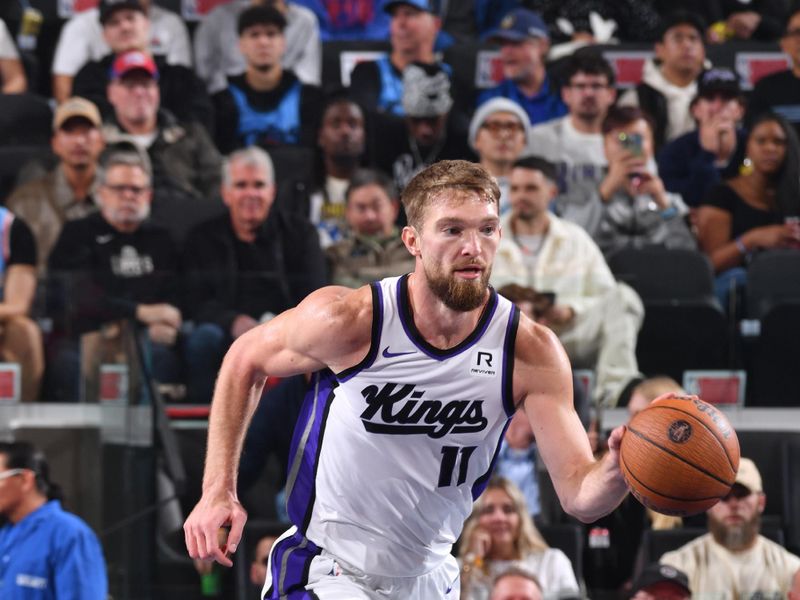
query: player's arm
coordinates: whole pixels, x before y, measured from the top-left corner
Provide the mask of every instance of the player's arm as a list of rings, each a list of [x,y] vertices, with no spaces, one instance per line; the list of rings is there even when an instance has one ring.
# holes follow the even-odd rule
[[[627,488],[619,469],[618,450],[624,428],[619,428],[613,432],[609,441],[610,451],[599,461],[594,459],[587,435],[574,409],[571,370],[568,358],[556,336],[549,329],[542,327],[523,317],[520,322],[516,345],[514,380],[515,402],[524,407],[536,439],[538,449],[544,461],[564,510],[584,522],[591,522],[613,510],[625,496]]]
[[[227,566],[232,564],[219,545],[218,533],[221,526],[230,523],[227,551],[234,552],[247,516],[237,499],[236,484],[239,459],[247,427],[258,402],[268,375],[284,377],[317,370],[328,365],[336,371],[351,366],[361,360],[368,350],[372,323],[371,291],[369,287],[353,290],[336,287],[327,287],[313,293],[296,307],[242,335],[232,344],[223,361],[216,384],[209,420],[208,444],[201,499],[184,525],[187,547],[192,558],[213,559]]]

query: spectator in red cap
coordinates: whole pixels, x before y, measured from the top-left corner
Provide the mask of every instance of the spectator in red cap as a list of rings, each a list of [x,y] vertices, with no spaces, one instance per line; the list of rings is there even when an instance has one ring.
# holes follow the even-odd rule
[[[96,104],[105,117],[112,112],[106,97],[106,88],[115,59],[121,54],[135,50],[150,55],[160,75],[158,82],[162,105],[183,121],[196,121],[204,125],[210,133],[213,127],[213,111],[210,99],[203,84],[190,68],[179,64],[171,64],[164,55],[152,55],[149,40],[149,20],[136,0],[118,0],[113,4],[105,0],[100,12],[100,21],[103,26],[103,35],[111,51],[100,59],[87,62],[77,73],[73,82],[72,93],[90,100]]]
[[[153,165],[154,188],[172,187],[194,196],[207,198],[214,197],[219,187],[221,158],[209,136],[201,125],[191,122],[181,122],[167,109],[161,107],[160,91],[158,83],[161,74],[151,56],[139,51],[133,51],[120,55],[115,59],[110,70],[110,81],[107,87],[107,98],[113,109],[113,114],[107,118],[103,130],[107,143],[129,141],[148,151]]]
[[[168,63],[181,65],[191,68],[191,56],[188,29],[180,16],[160,6],[151,0],[102,0],[96,8],[91,8],[77,13],[66,22],[60,33],[52,64],[53,84],[53,95],[60,104],[70,96],[73,79],[82,66],[91,60],[100,60],[112,50],[105,36],[115,37],[120,36],[132,38],[142,36],[147,48],[156,55],[163,55]]]

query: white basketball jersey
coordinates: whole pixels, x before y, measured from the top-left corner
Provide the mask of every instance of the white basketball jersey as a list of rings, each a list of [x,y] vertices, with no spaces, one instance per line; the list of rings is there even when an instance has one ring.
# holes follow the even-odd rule
[[[361,363],[334,376],[318,376],[302,410],[294,436],[287,492],[290,518],[312,543],[366,573],[394,577],[417,576],[433,570],[449,553],[475,500],[485,488],[513,407],[512,382],[515,340],[519,314],[514,305],[491,289],[491,297],[474,331],[453,349],[440,350],[427,343],[415,327],[408,298],[408,275],[372,283],[373,305],[372,341],[369,353]]]

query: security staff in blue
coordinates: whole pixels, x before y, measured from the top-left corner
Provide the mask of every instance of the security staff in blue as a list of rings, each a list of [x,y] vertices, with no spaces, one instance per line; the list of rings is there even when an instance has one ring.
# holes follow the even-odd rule
[[[244,10],[238,20],[239,47],[246,64],[246,72],[228,78],[228,87],[213,96],[216,118],[216,142],[223,155],[243,147],[254,145],[266,147],[293,145],[314,146],[316,129],[321,111],[321,93],[318,87],[302,84],[292,71],[283,68],[281,63],[286,47],[285,35],[286,19],[276,8],[268,5],[255,5]]]
[[[60,488],[49,480],[49,468],[43,454],[26,442],[0,443],[0,516],[5,522],[0,528],[0,597],[4,600],[105,600],[108,592],[106,568],[101,546],[93,531],[78,517],[63,510],[59,500]]]

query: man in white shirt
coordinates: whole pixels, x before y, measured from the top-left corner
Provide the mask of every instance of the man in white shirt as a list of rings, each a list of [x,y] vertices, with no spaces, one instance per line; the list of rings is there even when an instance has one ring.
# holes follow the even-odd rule
[[[57,102],[61,103],[71,95],[73,79],[82,66],[91,61],[99,60],[113,51],[104,37],[104,26],[112,17],[122,21],[121,26],[136,31],[130,35],[141,35],[149,37],[149,48],[153,55],[164,55],[168,64],[192,66],[189,36],[187,28],[180,16],[157,5],[151,0],[102,0],[97,8],[92,8],[74,15],[62,28],[52,65],[53,83],[53,94]],[[140,48],[139,44],[133,45],[125,50]]]
[[[501,216],[510,210],[508,178],[514,163],[522,154],[529,139],[530,123],[528,116],[524,109],[514,101],[503,97],[496,97],[486,102],[476,110],[469,127],[469,145],[478,154],[480,164],[495,178],[501,191],[500,206]]]
[[[501,219],[503,236],[499,244],[490,281],[497,289],[510,282],[529,287],[541,293],[550,292],[555,296],[552,305],[538,315],[537,321],[556,332],[574,367],[596,369],[596,382],[592,397],[595,403],[613,407],[629,383],[640,376],[635,354],[636,342],[643,317],[643,306],[637,294],[625,284],[616,282],[600,250],[585,230],[550,213],[548,207],[556,193],[555,168],[547,161],[538,157],[527,157],[516,161],[510,177],[511,212]]]
[[[659,562],[682,570],[688,575],[691,589],[695,595],[722,600],[737,600],[741,598],[781,598],[786,596],[800,569],[800,558],[790,553],[781,546],[759,534],[761,518],[766,502],[760,474],[752,460],[741,457],[735,482],[728,495],[707,511],[709,532],[678,549],[664,554]]]
[[[318,22],[313,12],[305,7],[283,0],[233,0],[219,6],[206,15],[195,31],[194,40],[195,72],[205,82],[210,95],[228,87],[227,76],[240,74],[246,70],[246,62],[240,51],[237,24],[239,16],[249,6],[263,5],[272,6],[283,14],[287,22],[284,34],[286,45],[282,61],[283,68],[291,70],[301,82],[310,85],[321,85],[322,50]]]
[[[604,178],[607,162],[603,148],[602,122],[616,97],[614,70],[602,56],[590,54],[580,54],[570,57],[563,74],[565,84],[562,88],[561,95],[569,110],[568,115],[535,126],[531,129],[528,148],[529,153],[546,159],[557,166],[558,172],[559,194],[556,205],[583,204]]]

